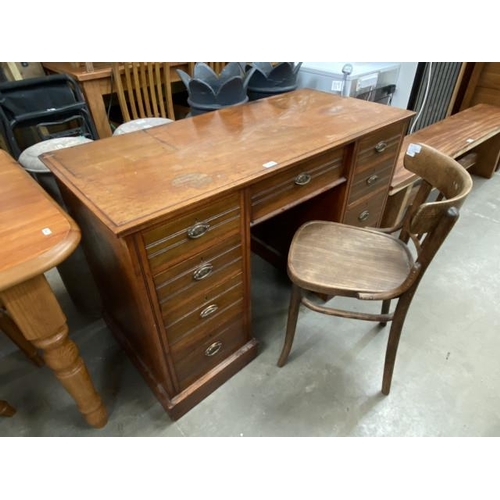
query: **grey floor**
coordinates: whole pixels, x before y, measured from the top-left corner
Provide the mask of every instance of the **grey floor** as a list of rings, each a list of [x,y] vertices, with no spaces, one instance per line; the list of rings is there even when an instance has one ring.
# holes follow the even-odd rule
[[[253,259],[253,332],[260,342],[260,353],[257,358],[177,422],[172,422],[132,364],[118,346],[102,320],[89,320],[77,313],[56,272],[47,274],[68,317],[72,338],[76,342],[109,411],[109,423],[100,431],[88,427],[65,392],[48,368],[36,368],[1,335],[0,340],[0,396],[18,409],[15,417],[0,419],[0,436],[406,436],[500,436],[500,322],[497,305],[500,294],[499,252],[500,248],[500,172],[489,181],[474,177],[474,188],[463,209],[461,218],[422,281],[409,313],[400,345],[391,394],[387,398],[380,393],[383,361],[388,330],[369,323],[323,316],[304,309],[300,314],[296,340],[288,364],[280,370],[276,365],[285,328],[289,288],[287,278],[258,258]]]

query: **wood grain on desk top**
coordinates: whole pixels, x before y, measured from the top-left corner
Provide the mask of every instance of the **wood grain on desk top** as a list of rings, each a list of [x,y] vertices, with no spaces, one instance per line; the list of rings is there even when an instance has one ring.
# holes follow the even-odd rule
[[[431,125],[405,137],[391,185],[394,192],[407,186],[418,177],[404,168],[403,164],[405,152],[410,143],[424,143],[437,149],[445,154],[455,158],[466,152],[471,148],[471,143],[475,146],[495,135],[500,133],[500,107],[484,104],[479,104],[449,117],[444,120]]]
[[[0,149],[0,290],[4,290],[35,276],[57,265],[75,249],[80,239],[80,231],[76,225],[10,155]],[[50,234],[46,235],[41,231],[49,228]]]
[[[126,234],[161,216],[233,188],[241,187],[311,155],[346,143],[382,126],[409,118],[413,112],[378,104],[307,89],[303,89],[270,98],[177,121],[170,124],[138,132],[99,140],[89,144],[47,154],[43,158],[44,163],[116,234]],[[277,162],[276,166],[269,168],[262,167],[269,162]]]

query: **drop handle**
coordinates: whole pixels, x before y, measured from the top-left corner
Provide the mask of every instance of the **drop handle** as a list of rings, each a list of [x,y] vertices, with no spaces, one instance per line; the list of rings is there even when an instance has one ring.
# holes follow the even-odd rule
[[[213,270],[214,269],[212,264],[206,264],[196,269],[193,273],[193,279],[196,281],[200,281],[206,278],[212,274]]]
[[[382,152],[386,149],[388,145],[387,142],[383,141],[381,141],[375,145],[375,149],[377,153],[381,153]]]
[[[365,221],[369,218],[370,214],[370,213],[367,209],[359,214],[358,219],[360,221]]]
[[[206,318],[210,316],[215,313],[218,309],[218,307],[216,304],[212,304],[208,306],[200,312],[200,318]]]
[[[368,185],[372,185],[376,182],[377,182],[379,178],[378,175],[371,175],[371,176],[367,178],[366,183]]]
[[[298,175],[297,176],[294,181],[296,185],[302,186],[308,184],[311,180],[312,178],[310,174],[306,173],[302,173]]]
[[[206,223],[196,223],[196,224],[187,229],[187,236],[191,239],[196,239],[201,237],[209,230],[210,226],[210,224]]]
[[[219,352],[222,347],[222,342],[218,341],[216,341],[208,347],[205,351],[205,356],[209,357],[213,356]]]

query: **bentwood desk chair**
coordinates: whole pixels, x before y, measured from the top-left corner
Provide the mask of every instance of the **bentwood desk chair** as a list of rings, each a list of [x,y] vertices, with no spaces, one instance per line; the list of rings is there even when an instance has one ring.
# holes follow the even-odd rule
[[[112,64],[113,86],[116,90],[124,123],[115,130],[113,135],[118,135],[165,124],[169,123],[175,120],[174,108],[172,94],[172,87],[170,62],[122,62]]]
[[[459,209],[472,188],[472,180],[467,171],[456,161],[432,148],[422,144],[410,144],[404,159],[405,167],[423,179],[413,204],[398,227],[385,230],[362,228],[324,221],[314,221],[306,223],[297,230],[290,247],[288,259],[288,274],[292,282],[292,289],[285,343],[277,365],[281,367],[286,363],[294,339],[300,303],[314,311],[334,316],[379,322],[383,325],[392,320],[387,347],[383,376],[382,393],[389,394],[398,345],[405,318],[420,281],[430,263],[459,217]],[[325,306],[306,296],[308,292],[372,301],[376,300],[383,301],[380,315],[337,309]],[[426,202],[433,187],[440,193],[435,202]],[[390,312],[391,299],[398,299],[394,312]],[[399,238],[390,234],[400,230]]]

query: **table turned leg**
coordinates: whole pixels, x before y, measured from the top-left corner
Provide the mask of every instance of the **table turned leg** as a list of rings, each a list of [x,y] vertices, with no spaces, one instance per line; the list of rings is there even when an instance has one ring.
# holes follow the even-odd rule
[[[5,310],[0,306],[0,330],[4,332],[24,353],[36,366],[43,366],[44,364],[43,360],[39,355],[36,349],[31,342],[27,341],[23,334]]]
[[[40,275],[0,293],[0,298],[8,312],[27,340],[31,341],[37,348],[42,349],[46,364],[52,369],[59,380],[75,401],[80,411],[90,425],[99,428],[104,426],[107,421],[107,412],[99,396],[94,387],[87,369],[74,342],[68,338],[68,328],[65,316],[45,277]]]
[[[0,416],[8,417],[12,417],[16,412],[15,408],[14,408],[5,401],[4,400],[0,400]]]

